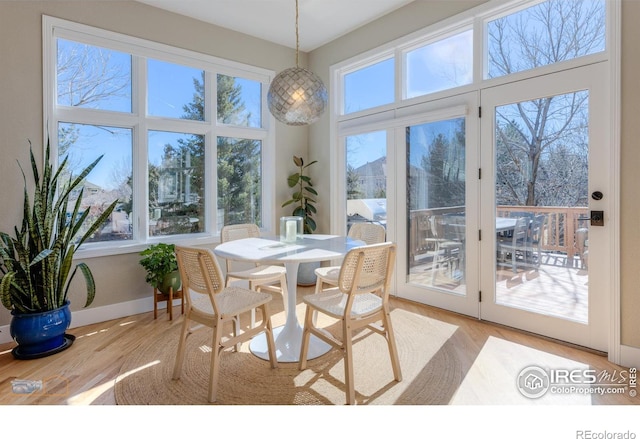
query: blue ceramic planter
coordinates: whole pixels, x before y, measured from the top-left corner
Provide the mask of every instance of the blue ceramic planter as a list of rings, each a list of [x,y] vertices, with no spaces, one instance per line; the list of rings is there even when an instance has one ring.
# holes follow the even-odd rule
[[[38,358],[56,353],[64,349],[70,345],[73,340],[71,336],[65,336],[65,331],[69,328],[71,321],[71,313],[68,300],[62,307],[54,310],[39,313],[27,314],[12,312],[12,319],[10,325],[10,335],[18,345],[13,352],[17,358]]]
[[[315,269],[320,267],[321,263],[319,262],[307,262],[305,263],[300,263],[298,271],[297,284],[301,286],[310,286],[315,285],[317,278],[315,274]]]

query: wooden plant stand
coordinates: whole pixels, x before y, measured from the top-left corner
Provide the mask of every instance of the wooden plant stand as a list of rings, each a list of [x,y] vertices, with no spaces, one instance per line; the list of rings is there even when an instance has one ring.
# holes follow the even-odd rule
[[[154,319],[158,318],[157,317],[157,308],[159,302],[167,302],[167,311],[169,314],[169,319],[172,320],[173,314],[173,299],[180,299],[181,303],[181,314],[185,313],[184,312],[184,301],[183,290],[181,289],[174,292],[172,287],[169,289],[169,293],[163,293],[156,288],[154,288]]]

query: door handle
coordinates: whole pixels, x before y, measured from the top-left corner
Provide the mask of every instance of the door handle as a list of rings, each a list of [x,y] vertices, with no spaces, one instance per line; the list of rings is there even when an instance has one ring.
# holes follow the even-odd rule
[[[604,213],[605,212],[601,211],[592,210],[591,212],[590,210],[590,222],[591,226],[604,226]]]

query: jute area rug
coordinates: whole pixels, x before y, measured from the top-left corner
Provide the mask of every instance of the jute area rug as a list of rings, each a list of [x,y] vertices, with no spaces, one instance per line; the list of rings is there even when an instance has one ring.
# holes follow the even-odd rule
[[[393,309],[392,318],[399,354],[403,379],[400,383],[394,380],[387,345],[383,337],[366,329],[358,334],[354,346],[355,389],[357,404],[447,404],[465,374],[457,364],[454,349],[446,342],[455,330],[451,325],[400,309]],[[217,404],[236,405],[345,405],[344,364],[341,355],[335,350],[308,362],[307,369],[300,372],[297,363],[279,363],[278,369],[271,369],[268,362],[252,355],[246,342],[239,352],[224,351],[221,355],[221,366]],[[180,325],[174,325],[147,342],[127,358],[115,383],[115,398],[118,405],[206,405],[211,346],[211,329],[203,327],[189,335],[181,378],[172,381],[172,375],[180,329]],[[332,332],[337,327],[329,327]]]

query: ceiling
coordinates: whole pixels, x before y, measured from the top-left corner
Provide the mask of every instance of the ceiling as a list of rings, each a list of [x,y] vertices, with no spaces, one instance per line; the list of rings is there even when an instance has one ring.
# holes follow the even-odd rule
[[[136,0],[143,3],[240,32],[292,48],[296,48],[295,27],[295,0]],[[299,0],[299,44],[301,52],[308,52],[413,1],[414,0]]]

